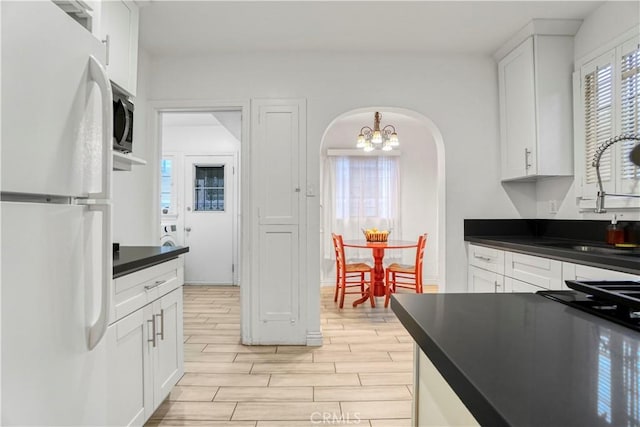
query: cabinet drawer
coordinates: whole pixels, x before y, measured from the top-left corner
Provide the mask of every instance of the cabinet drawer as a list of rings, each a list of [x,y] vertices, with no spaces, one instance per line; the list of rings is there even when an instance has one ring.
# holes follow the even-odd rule
[[[505,276],[513,278],[546,289],[562,289],[562,262],[546,258],[515,253],[507,252],[505,255]]]
[[[116,321],[173,290],[182,285],[183,281],[183,263],[182,258],[177,258],[119,278],[114,280],[113,314],[112,321]]]
[[[501,274],[504,274],[504,257],[505,251],[469,244],[469,264],[486,270]]]
[[[638,281],[640,280],[640,276],[622,272],[582,265],[565,262],[564,261],[562,267],[563,285],[563,289],[569,289],[564,282],[566,280],[579,280],[583,281],[596,280],[625,280]]]

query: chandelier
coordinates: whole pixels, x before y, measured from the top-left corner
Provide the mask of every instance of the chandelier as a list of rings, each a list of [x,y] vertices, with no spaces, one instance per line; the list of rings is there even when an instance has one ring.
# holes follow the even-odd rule
[[[367,126],[362,127],[357,138],[357,143],[356,147],[364,149],[365,152],[369,152],[375,149],[381,149],[384,151],[391,151],[395,147],[399,146],[399,140],[394,126],[390,125],[387,125],[380,129],[380,123],[382,115],[378,112],[376,112],[374,118],[374,125],[373,129]]]

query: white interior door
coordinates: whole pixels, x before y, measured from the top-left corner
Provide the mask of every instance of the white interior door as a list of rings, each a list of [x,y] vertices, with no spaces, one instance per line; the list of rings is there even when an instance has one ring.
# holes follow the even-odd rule
[[[184,196],[184,243],[191,249],[185,256],[185,282],[190,283],[215,284],[234,284],[234,278],[236,246],[235,241],[235,157],[231,155],[208,155],[206,156],[186,156],[184,162],[185,183]]]

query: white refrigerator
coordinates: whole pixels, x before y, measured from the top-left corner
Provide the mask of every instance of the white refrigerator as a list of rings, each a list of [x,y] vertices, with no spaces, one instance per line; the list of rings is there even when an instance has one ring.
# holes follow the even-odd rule
[[[0,187],[3,196],[0,203],[1,351],[1,425],[106,425],[107,416],[107,349],[104,337],[109,318],[112,272],[111,226],[112,112],[112,92],[104,67],[105,48],[99,40],[50,1],[1,1],[1,156]]]

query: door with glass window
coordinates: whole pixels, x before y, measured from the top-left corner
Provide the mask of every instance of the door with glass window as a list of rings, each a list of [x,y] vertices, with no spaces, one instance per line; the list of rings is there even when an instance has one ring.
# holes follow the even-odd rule
[[[185,256],[185,282],[199,284],[234,284],[234,278],[236,245],[234,240],[235,234],[235,202],[234,198],[235,176],[235,159],[233,155],[210,155],[208,156],[185,156],[184,164],[185,182],[184,201],[184,232],[185,244],[191,249]]]

